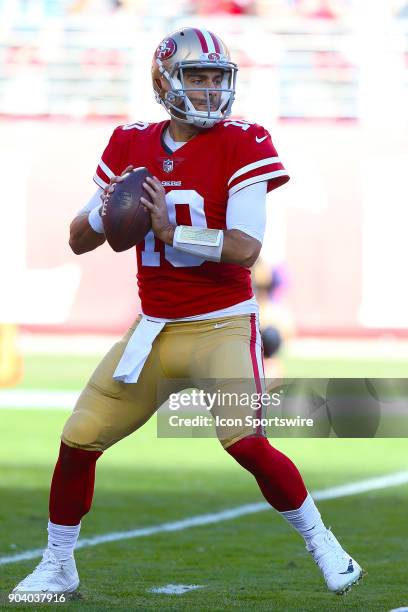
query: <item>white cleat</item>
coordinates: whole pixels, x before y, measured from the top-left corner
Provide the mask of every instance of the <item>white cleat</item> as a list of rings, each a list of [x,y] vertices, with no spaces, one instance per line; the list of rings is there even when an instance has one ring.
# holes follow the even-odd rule
[[[53,551],[47,548],[44,553],[42,560],[33,571],[14,588],[12,592],[32,592],[69,593],[75,591],[79,585],[79,579],[74,558],[73,556],[65,560],[58,560]]]
[[[312,555],[316,563],[322,572],[329,590],[339,595],[345,594],[353,585],[358,583],[364,575],[364,572],[360,565],[345,552],[338,541],[328,528],[326,531],[316,535],[307,545],[306,548]]]

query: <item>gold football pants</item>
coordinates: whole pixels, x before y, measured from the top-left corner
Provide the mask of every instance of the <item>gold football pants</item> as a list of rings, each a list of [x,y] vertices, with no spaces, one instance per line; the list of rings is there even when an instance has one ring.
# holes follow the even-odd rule
[[[81,394],[74,409],[63,430],[62,439],[65,444],[88,450],[104,450],[138,429],[153,415],[170,394],[189,387],[200,387],[200,381],[222,380],[222,392],[237,391],[238,379],[245,381],[245,391],[256,394],[263,393],[263,381],[262,346],[257,316],[253,314],[196,321],[168,323],[156,338],[137,382],[132,384],[115,381],[112,377],[129,339],[139,322],[140,316],[121,340],[116,343],[99,364]],[[242,424],[217,428],[218,437],[225,448],[248,435],[259,434],[262,430],[244,422],[248,414],[254,416],[253,408],[238,403],[232,406],[214,405],[212,414],[221,418],[233,417]],[[162,396],[164,387],[168,396]]]

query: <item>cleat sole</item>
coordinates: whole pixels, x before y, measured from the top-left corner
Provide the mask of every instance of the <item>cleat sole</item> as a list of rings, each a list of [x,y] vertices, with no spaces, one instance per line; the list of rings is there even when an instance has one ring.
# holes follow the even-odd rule
[[[341,589],[342,590],[335,591],[335,595],[336,594],[340,596],[346,595],[354,585],[358,586],[361,581],[367,574],[364,569],[361,569],[361,571],[359,575],[350,583]]]

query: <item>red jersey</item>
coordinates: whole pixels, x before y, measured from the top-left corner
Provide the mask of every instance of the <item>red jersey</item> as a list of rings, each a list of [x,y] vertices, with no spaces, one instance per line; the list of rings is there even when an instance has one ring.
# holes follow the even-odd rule
[[[116,127],[98,165],[94,179],[98,186],[104,188],[112,176],[121,174],[128,165],[144,166],[161,181],[166,191],[166,198],[170,223],[226,230],[226,211],[229,196],[250,184],[266,180],[269,191],[287,182],[289,177],[278,157],[269,133],[261,126],[237,120],[225,120],[198,134],[175,152],[170,151],[164,142],[163,135],[169,124],[169,120],[150,124],[140,122]],[[137,277],[143,314],[163,318],[182,318],[210,312],[229,307],[252,297],[250,270],[235,264],[210,262],[198,257],[179,251],[157,239],[151,231],[137,247]]]

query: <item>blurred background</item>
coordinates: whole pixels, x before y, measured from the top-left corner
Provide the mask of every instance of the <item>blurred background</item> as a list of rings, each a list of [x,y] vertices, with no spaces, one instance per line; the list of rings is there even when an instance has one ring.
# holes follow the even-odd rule
[[[261,259],[253,276],[261,304],[263,327],[273,329],[269,336],[272,355],[279,349],[283,362],[276,371],[285,373],[297,357],[306,360],[340,356],[345,361],[364,353],[369,361],[378,356],[384,367],[377,375],[394,374],[384,370],[391,359],[408,364],[408,285],[406,281],[408,208],[407,204],[408,2],[401,0],[172,0],[0,0],[0,164],[2,180],[0,243],[1,296],[0,301],[0,384],[8,386],[22,380],[22,363],[30,364],[29,354],[40,352],[102,353],[112,342],[110,334],[121,334],[138,310],[134,253],[115,254],[107,246],[77,258],[67,244],[69,222],[95,191],[91,176],[115,125],[136,120],[153,121],[166,119],[165,111],[154,102],[150,79],[150,58],[159,41],[170,31],[185,25],[205,26],[224,38],[240,68],[234,114],[267,126],[291,178],[290,184],[270,194],[268,228]]]
[[[33,556],[44,546],[49,484],[58,451],[60,433],[80,391],[103,354],[134,318],[138,308],[134,251],[116,254],[106,245],[78,258],[68,247],[69,223],[94,192],[93,173],[114,127],[122,122],[164,120],[168,116],[154,101],[150,79],[151,54],[165,35],[183,25],[204,26],[223,37],[240,67],[234,115],[267,126],[292,181],[268,196],[269,220],[262,256],[252,276],[259,300],[269,376],[320,378],[349,377],[395,379],[408,378],[407,183],[408,1],[397,0],[0,0],[0,469],[1,494],[0,537],[1,588],[10,589],[33,568]],[[343,498],[327,495],[327,488],[385,474],[384,487],[392,487],[392,471],[405,469],[403,483],[408,479],[406,439],[338,438],[325,415],[323,439],[300,439],[296,431],[276,443],[300,468],[311,493],[323,490],[322,516],[369,573],[367,586],[337,604],[327,595],[296,537],[269,512],[216,525],[109,544],[77,553],[86,598],[105,609],[167,609],[170,604],[145,590],[167,583],[210,584],[204,593],[206,609],[269,609],[272,601],[276,609],[382,611],[406,605],[406,512],[407,488],[394,487]],[[262,500],[256,484],[212,439],[157,439],[156,419],[151,419],[142,429],[108,451],[98,467],[94,512],[83,524],[82,536],[87,537],[159,524]],[[183,594],[183,604],[196,611],[201,604],[194,595]],[[406,406],[407,388],[394,391]],[[316,408],[306,403],[299,411],[306,416]]]

